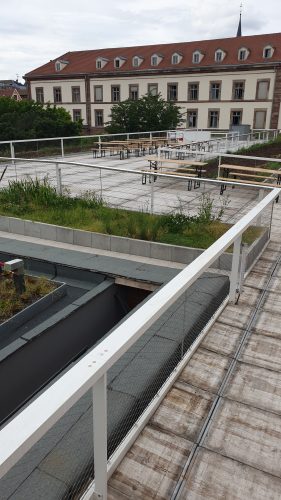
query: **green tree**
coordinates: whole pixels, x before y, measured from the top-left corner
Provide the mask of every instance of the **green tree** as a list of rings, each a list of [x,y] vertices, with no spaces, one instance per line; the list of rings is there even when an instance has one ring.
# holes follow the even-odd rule
[[[170,101],[166,102],[159,94],[155,96],[150,94],[148,94],[137,100],[127,100],[114,105],[111,110],[111,121],[106,124],[106,129],[108,133],[119,133],[138,132],[158,130],[166,130],[175,128],[181,123],[182,119],[180,109],[174,102]]]
[[[13,99],[5,97],[0,97],[0,140],[4,141],[8,140],[26,139],[65,136],[80,135],[82,128],[82,120],[77,122],[73,122],[70,115],[65,109],[47,104],[45,107],[41,104],[34,101],[28,100],[17,101]]]

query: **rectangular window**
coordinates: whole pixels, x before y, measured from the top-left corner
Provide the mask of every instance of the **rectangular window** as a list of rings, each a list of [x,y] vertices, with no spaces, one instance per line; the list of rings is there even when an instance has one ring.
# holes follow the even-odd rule
[[[44,91],[43,87],[37,87],[35,88],[36,96],[36,102],[43,103],[44,103]]]
[[[95,126],[98,127],[103,127],[104,123],[103,112],[103,110],[95,110]]]
[[[158,94],[158,84],[148,84],[148,93],[155,96],[156,95]]]
[[[240,125],[242,122],[242,110],[233,110],[232,112],[231,110],[230,124],[233,125]]]
[[[153,66],[157,66],[158,62],[158,57],[156,56],[152,56],[151,59],[151,65]]]
[[[220,100],[221,92],[221,83],[219,82],[210,82],[210,100]]]
[[[81,100],[80,95],[80,87],[72,87],[72,102],[75,103],[80,103]]]
[[[199,99],[199,83],[189,83],[188,86],[188,100],[193,101],[195,101]]]
[[[243,100],[244,98],[245,81],[234,81],[233,84],[233,100]]]
[[[120,100],[120,87],[119,85],[117,86],[112,86],[111,89],[111,98],[112,102],[119,102]]]
[[[129,99],[134,100],[138,100],[139,89],[138,85],[129,85]]]
[[[54,102],[57,103],[61,103],[62,101],[62,96],[61,87],[54,87],[53,90],[54,98]]]
[[[82,115],[81,113],[81,109],[73,109],[73,121],[76,122],[74,121],[78,121],[80,120]]]
[[[197,128],[197,124],[198,112],[197,110],[187,110],[187,128]]]
[[[103,86],[94,86],[94,101],[97,102],[102,102],[103,100]]]
[[[256,99],[260,100],[264,100],[268,99],[268,94],[269,90],[270,80],[258,80],[257,82]]]
[[[208,127],[211,128],[218,128],[219,124],[219,111],[217,110],[209,110],[209,114]]]
[[[265,110],[255,110],[254,113],[254,124],[253,128],[256,129],[264,129],[266,124],[266,117],[267,111]]]
[[[167,100],[170,101],[177,101],[178,97],[178,84],[168,84],[167,87]]]

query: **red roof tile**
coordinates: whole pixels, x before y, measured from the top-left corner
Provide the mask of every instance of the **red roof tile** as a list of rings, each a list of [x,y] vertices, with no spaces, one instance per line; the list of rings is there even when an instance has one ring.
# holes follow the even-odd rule
[[[103,49],[69,52],[60,56],[56,59],[26,74],[27,78],[51,75],[90,74],[101,74],[109,72],[122,73],[130,71],[135,72],[165,70],[170,70],[174,69],[179,70],[219,66],[238,65],[242,66],[256,64],[269,64],[281,62],[281,33],[248,36],[220,39],[153,45]],[[219,48],[226,52],[226,56],[221,63],[215,63],[214,58],[214,52]],[[238,50],[243,47],[247,48],[251,52],[245,61],[238,61]],[[270,45],[275,49],[272,57],[268,59],[263,59],[263,47]],[[199,64],[192,63],[192,55],[195,50],[199,50],[205,55]],[[151,65],[151,56],[156,53],[161,53],[164,57],[157,67]],[[108,59],[110,61],[101,69],[96,70],[96,58],[101,57]],[[171,55],[176,52],[184,56],[178,65],[171,65]],[[114,58],[119,56],[126,58],[125,63],[118,70],[114,66]],[[68,61],[68,64],[59,72],[55,72],[55,61],[59,60]],[[138,68],[132,66],[132,58],[136,55],[145,59]]]

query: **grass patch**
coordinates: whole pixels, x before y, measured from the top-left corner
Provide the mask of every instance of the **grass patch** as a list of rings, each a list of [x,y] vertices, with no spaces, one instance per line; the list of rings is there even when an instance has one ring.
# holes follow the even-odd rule
[[[25,276],[26,291],[22,295],[17,294],[14,285],[12,275],[4,273],[0,275],[0,323],[1,323],[10,318],[15,314],[22,310],[32,303],[46,295],[57,288],[55,284],[43,277],[36,278],[38,277]]]
[[[47,178],[42,181],[29,179],[9,182],[9,186],[0,190],[0,215],[11,216],[68,227],[106,234],[199,248],[207,248],[231,227],[220,221],[227,203],[227,198],[223,197],[221,206],[215,209],[213,201],[208,195],[202,195],[197,215],[193,216],[186,215],[181,208],[177,213],[169,215],[151,215],[145,212],[136,212],[110,208],[94,193],[89,191],[82,197],[73,198],[67,195],[58,195],[55,189],[49,183]],[[244,238],[245,242],[251,243],[258,237],[263,229],[253,228],[245,233]]]

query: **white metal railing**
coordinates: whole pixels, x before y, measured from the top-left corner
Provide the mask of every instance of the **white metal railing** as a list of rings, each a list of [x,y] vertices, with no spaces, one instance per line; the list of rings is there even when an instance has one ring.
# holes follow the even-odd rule
[[[151,214],[155,213],[155,199],[157,195],[157,191],[154,186],[152,179],[158,178],[163,179],[173,179],[175,182],[176,176],[172,174],[160,173],[162,172],[152,170],[145,173],[141,170],[134,169],[134,170],[118,167],[114,167],[98,164],[91,164],[79,162],[71,162],[64,160],[45,160],[18,158],[12,158],[0,157],[0,161],[4,160],[7,164],[9,161],[10,167],[14,167],[14,163],[22,163],[26,164],[53,165],[55,173],[56,191],[61,195],[63,191],[63,178],[62,167],[78,167],[78,169],[89,169],[98,170],[100,173],[105,172],[112,172],[116,176],[117,172],[121,174],[129,174],[141,178],[145,175],[150,178],[150,187],[147,193],[149,204],[148,210]],[[189,182],[200,182],[204,183],[208,186],[228,186],[239,185],[239,183],[234,181],[222,181],[215,179],[200,177],[189,177],[188,174],[182,176],[176,180],[179,180]],[[238,158],[248,158],[248,157],[226,154],[222,154],[219,158],[219,169],[220,165],[221,157],[228,156]],[[253,189],[253,184],[247,184],[245,181],[240,187]],[[262,190],[271,190],[270,186],[262,186]],[[261,184],[257,183],[257,187],[261,188]],[[87,189],[89,188],[89,184],[87,184]],[[16,178],[20,175],[17,173]],[[257,158],[261,160],[265,158]],[[66,172],[65,176],[69,174]]]
[[[217,141],[217,151],[220,151],[224,147],[235,147],[235,144],[239,145],[239,143],[244,142],[248,145],[258,142],[267,142],[276,138],[278,134],[278,130],[269,130],[271,129],[251,131],[251,133],[242,135],[236,132],[224,131],[215,131],[212,129],[180,129],[176,130],[156,131],[123,133],[112,134],[90,135],[62,137],[41,138],[33,139],[28,139],[5,141],[0,141],[0,145],[9,145],[11,157],[15,157],[15,144],[34,143],[53,142],[58,141],[60,150],[61,158],[65,158],[65,147],[67,142],[70,141],[80,139],[81,143],[88,139],[96,139],[93,142],[101,143],[103,139],[107,141],[110,139],[116,137],[123,137],[126,141],[135,136],[148,137],[151,141],[156,134],[160,134],[167,138],[174,133],[198,131],[207,131],[211,133],[211,139],[216,138],[213,140]]]
[[[59,420],[59,418],[92,387],[93,392],[94,408],[94,435],[95,479],[94,490],[90,488],[85,498],[90,498],[94,491],[105,500],[107,496],[107,483],[108,477],[118,465],[126,449],[126,443],[122,443],[123,451],[117,450],[108,465],[107,458],[107,435],[106,378],[108,370],[179,297],[193,284],[230,245],[234,242],[234,249],[231,275],[230,280],[230,300],[233,301],[237,284],[241,251],[241,237],[244,232],[261,214],[265,210],[270,207],[279,195],[281,190],[274,188],[246,215],[204,252],[167,284],[156,293],[97,346],[95,347],[8,423],[0,432],[0,478]],[[142,425],[135,425],[129,436],[130,443],[137,437]],[[150,412],[159,404],[159,396],[152,401]]]

